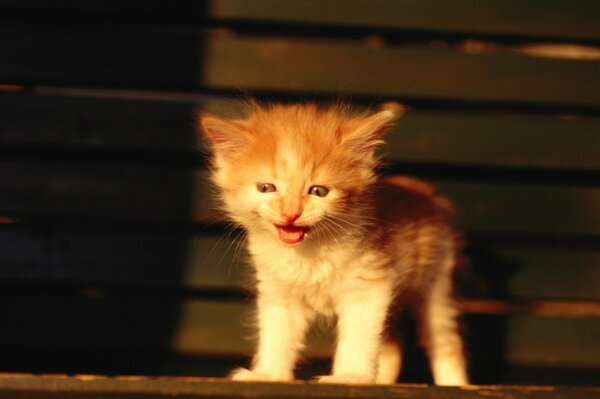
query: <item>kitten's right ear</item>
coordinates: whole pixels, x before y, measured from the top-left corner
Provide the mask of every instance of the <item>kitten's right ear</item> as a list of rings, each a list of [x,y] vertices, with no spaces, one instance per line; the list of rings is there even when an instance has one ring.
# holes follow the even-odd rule
[[[199,120],[201,130],[213,145],[215,155],[228,159],[233,158],[253,140],[252,136],[243,124],[235,121],[222,119],[210,114],[200,114]]]

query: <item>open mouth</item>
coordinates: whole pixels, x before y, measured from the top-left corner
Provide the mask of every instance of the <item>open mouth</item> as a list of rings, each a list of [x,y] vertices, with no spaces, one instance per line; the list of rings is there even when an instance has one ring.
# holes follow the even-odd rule
[[[287,244],[295,244],[303,241],[306,232],[308,228],[305,226],[298,226],[292,224],[288,225],[275,225],[278,233],[279,239],[283,242]]]

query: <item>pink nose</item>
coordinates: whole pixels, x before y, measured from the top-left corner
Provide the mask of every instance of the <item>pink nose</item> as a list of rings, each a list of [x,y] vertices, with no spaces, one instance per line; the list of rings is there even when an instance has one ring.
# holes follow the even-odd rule
[[[301,213],[296,212],[292,213],[282,212],[281,214],[287,224],[293,224],[301,215]]]

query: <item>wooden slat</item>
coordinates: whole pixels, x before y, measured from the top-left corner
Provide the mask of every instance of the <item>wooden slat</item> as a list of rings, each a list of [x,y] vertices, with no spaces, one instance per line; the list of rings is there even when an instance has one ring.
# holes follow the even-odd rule
[[[600,63],[593,61],[574,61],[543,59],[506,54],[467,54],[444,49],[408,47],[370,47],[347,43],[313,42],[297,40],[243,38],[224,38],[207,41],[203,74],[205,82],[211,87],[224,88],[249,87],[254,89],[271,90],[333,92],[340,91],[370,95],[397,96],[413,98],[459,99],[469,101],[531,102],[573,104],[592,106],[599,104],[600,96],[591,88],[600,85]]]
[[[204,174],[194,169],[149,167],[107,164],[66,164],[42,162],[6,162],[0,162],[0,214],[10,216],[35,217],[64,216],[120,219],[146,221],[175,221],[182,222],[223,220],[215,212],[213,188],[208,183]],[[454,200],[459,210],[459,226],[467,230],[536,233],[577,234],[596,235],[600,229],[600,210],[595,206],[600,200],[600,189],[593,187],[566,187],[558,186],[480,183],[438,182],[439,190]]]
[[[2,94],[0,98],[0,146],[28,146],[30,151],[42,146],[44,156],[52,156],[53,150],[96,151],[96,156],[102,155],[97,151],[134,151],[153,154],[157,161],[163,161],[168,155],[175,163],[178,158],[188,159],[202,145],[200,136],[195,130],[195,112],[200,109],[219,114],[239,115],[243,111],[238,101],[208,100],[200,103],[88,98],[18,94]],[[549,115],[447,112],[421,110],[417,108],[409,111],[386,137],[388,144],[382,149],[391,161],[456,164],[473,166],[555,168],[563,170],[580,169],[600,169],[600,137],[597,133],[600,128],[600,119],[588,117],[572,118]]]
[[[171,349],[171,338],[178,321],[178,313],[181,303],[176,295],[158,295],[153,292],[138,292],[134,295],[126,294],[107,295],[100,289],[83,289],[77,294],[63,287],[59,292],[47,292],[41,288],[29,289],[13,286],[3,290],[0,306],[5,322],[4,328],[0,333],[0,345],[4,351],[9,350],[17,351],[30,348],[44,349],[61,348],[67,350],[96,351],[103,348],[107,350],[146,351],[163,351]],[[10,365],[4,364],[4,370],[10,370]]]
[[[547,300],[512,300],[508,301],[498,300],[474,299],[459,299],[460,309],[465,313],[484,314],[504,314],[521,313],[532,314],[539,316],[585,317],[600,317],[600,301],[569,301]]]
[[[216,235],[203,234],[202,230],[184,231],[177,229],[166,229],[162,226],[143,226],[130,230],[127,226],[111,224],[107,227],[74,229],[45,226],[35,228],[26,226],[16,226],[0,225],[0,241],[4,250],[0,252],[0,279],[14,282],[41,281],[60,283],[115,285],[134,284],[140,286],[156,285],[169,288],[243,290],[251,280],[250,270],[245,267],[246,254],[242,246],[241,231],[224,232]]]
[[[600,333],[600,317],[563,319],[555,318],[540,318],[514,315],[508,321],[506,335],[507,350],[506,358],[509,363],[526,365],[534,363],[558,366],[584,367],[589,366],[597,367],[600,362],[600,350],[597,344],[597,338]]]
[[[503,270],[507,274],[505,290],[506,294],[512,297],[529,298],[540,298],[587,299],[600,300],[600,251],[594,250],[583,250],[523,249],[506,248],[492,245],[488,247],[498,258],[503,259],[513,268],[498,265],[496,273],[501,275]],[[493,268],[488,264],[479,264],[478,270]],[[490,276],[484,280],[494,278]],[[496,284],[500,279],[496,278]]]
[[[211,196],[205,191],[197,191],[205,188],[195,170],[187,168],[164,168],[160,166],[132,166],[109,164],[81,164],[62,165],[54,163],[22,163],[0,162],[0,209],[5,212],[33,213],[39,216],[61,213],[69,215],[80,216],[128,218],[142,220],[153,220],[190,221],[195,219],[208,217],[207,199]]]
[[[424,0],[417,2],[406,0],[377,0],[373,1],[355,0],[345,1],[343,11],[335,0],[312,0],[296,1],[256,0],[240,2],[233,0],[192,1],[165,3],[150,3],[133,0],[109,2],[109,7],[106,1],[56,1],[45,3],[34,1],[5,0],[0,5],[5,13],[12,11],[21,11],[29,14],[54,12],[60,15],[81,17],[102,15],[112,18],[131,18],[168,21],[181,20],[199,23],[206,19],[268,23],[334,26],[343,29],[354,27],[369,29],[391,29],[425,31],[435,31],[439,36],[445,33],[532,36],[576,40],[600,40],[600,32],[598,25],[599,11],[594,0],[581,0],[574,2],[565,2],[558,0],[532,0],[516,3],[496,2],[492,0],[470,0],[457,3],[434,0]]]
[[[407,29],[461,33],[473,33],[544,36],[596,40],[600,39],[600,30],[598,26],[600,15],[597,4],[592,1],[562,2],[557,0],[549,1],[529,1],[517,3],[470,0],[457,3],[434,0],[418,1],[402,0],[398,1],[380,0],[371,1],[357,0],[346,1],[342,13],[338,2],[331,0],[288,1],[282,2],[275,0],[259,0],[240,2],[233,0],[213,0],[209,2],[208,14],[215,17],[230,20],[257,21],[274,21],[284,23],[316,24],[345,26],[378,27],[392,29]]]
[[[255,334],[254,305],[250,302],[222,302],[190,300],[182,304],[179,322],[173,332],[172,345],[174,350],[181,354],[214,355],[252,355],[255,344],[252,338]],[[324,358],[330,356],[334,347],[334,337],[332,329],[315,327],[308,333],[306,355],[310,357]]]
[[[579,399],[590,399],[600,397],[600,389],[581,387],[497,386],[439,387],[404,384],[390,386],[378,385],[342,385],[318,384],[314,382],[262,383],[233,382],[220,379],[211,379],[187,377],[183,378],[108,377],[102,376],[42,376],[5,374],[0,377],[0,398],[13,398],[17,395],[33,399],[42,398],[115,398],[119,397],[152,399],[178,397],[190,399],[199,398],[262,398],[266,399],[285,398],[368,398],[373,399],[396,398],[413,398],[434,399],[438,398],[475,399],[486,399],[491,396],[521,398],[556,399],[560,398]]]
[[[21,288],[17,291],[4,289],[0,309],[3,315],[4,327],[0,332],[0,350],[51,349],[96,351],[101,350],[173,351],[185,356],[250,356],[254,347],[253,306],[250,301],[228,300],[180,300],[176,295],[166,294],[160,290],[151,291],[135,289],[116,291],[97,289],[85,289],[81,295],[63,290],[59,293],[45,292],[39,289],[25,290]],[[595,343],[600,327],[600,317],[540,316],[533,314],[519,314],[481,315],[477,313],[466,317],[466,339],[470,347],[495,345],[506,336],[506,346],[497,348],[500,357],[496,361],[503,364],[527,366],[578,367],[600,368],[600,350]],[[327,358],[333,352],[333,330],[320,326],[309,333],[306,355],[310,358]],[[512,308],[509,303],[503,307],[509,312]],[[474,351],[474,360],[481,357]],[[496,326],[491,332],[488,326]]]
[[[572,119],[548,116],[472,113],[445,114],[441,112],[421,112],[415,111],[399,121],[398,126],[386,136],[387,145],[382,149],[393,160],[405,161],[455,163],[470,165],[527,167],[568,169],[573,168],[599,169],[600,138],[597,134],[599,119]]]
[[[50,147],[48,156],[52,150],[75,148],[79,151],[86,149],[91,150],[115,150],[176,151],[187,154],[197,148],[198,137],[193,125],[195,105],[188,103],[171,103],[163,101],[133,101],[125,99],[116,100],[92,98],[76,98],[22,94],[0,93],[0,146],[27,146],[34,151],[36,147]]]
[[[0,280],[15,282],[44,281],[48,283],[71,284],[119,285],[132,284],[139,286],[149,286],[222,289],[242,290],[246,279],[241,260],[244,256],[237,244],[230,241],[225,233],[221,236],[204,236],[199,233],[165,229],[153,226],[122,232],[123,226],[95,229],[62,229],[58,227],[27,228],[2,225],[0,229],[0,241],[3,249],[0,253]]]
[[[250,37],[210,36],[184,30],[136,28],[119,25],[107,30],[104,26],[68,24],[58,26],[5,23],[0,28],[0,46],[6,49],[0,55],[0,81],[16,84],[48,84],[129,86],[150,88],[223,89],[236,91],[240,89],[330,93],[353,93],[368,96],[444,100],[554,104],[596,107],[600,105],[600,94],[592,88],[600,86],[600,64],[596,61],[580,61],[538,58],[506,53],[467,53],[450,49],[427,46],[370,46],[360,42],[316,41],[293,39]]]
[[[488,342],[501,336],[507,336],[506,361],[510,364],[519,365],[600,367],[600,351],[594,343],[600,328],[600,317],[588,314],[584,317],[572,317],[563,313],[559,316],[549,317],[531,314],[521,315],[510,315],[511,307],[510,302],[504,305],[504,315],[508,321],[504,331],[496,331],[497,337],[477,336],[478,326],[473,325],[467,326],[467,341]],[[221,353],[230,355],[232,347],[246,354],[252,353],[253,343],[248,338],[252,333],[252,309],[249,305],[245,308],[236,303],[223,304],[214,308],[202,301],[190,301],[184,305],[181,318],[173,338],[173,345],[181,353]],[[308,357],[328,357],[332,352],[334,339],[332,330],[315,329],[309,336],[307,351]],[[232,340],[225,344],[217,338],[218,331],[230,331],[222,338]],[[555,307],[550,313],[556,314],[569,309]],[[471,306],[465,305],[465,311],[474,310],[477,302],[471,302]],[[243,326],[243,329],[232,332],[236,325]],[[596,304],[593,312],[598,313]],[[552,305],[547,305],[546,310],[550,309]],[[534,344],[537,336],[541,338]]]
[[[439,190],[454,201],[458,210],[458,225],[464,229],[482,231],[490,230],[507,232],[516,231],[533,233],[538,232],[569,234],[598,234],[600,218],[594,214],[597,209],[596,205],[600,199],[600,189],[592,188],[560,187],[543,186],[482,183],[453,183],[438,183]]]
[[[59,284],[70,284],[159,286],[165,288],[195,290],[230,290],[238,292],[251,286],[252,278],[251,269],[241,240],[233,240],[239,232],[207,235],[199,231],[188,232],[156,226],[142,227],[123,231],[124,225],[70,229],[57,226],[51,227],[16,226],[4,224],[0,228],[0,240],[3,249],[0,253],[0,280],[25,283],[40,281]],[[549,247],[529,246],[523,242],[517,249],[488,240],[470,244],[469,256],[475,276],[482,282],[474,285],[470,279],[461,278],[460,285],[465,296],[485,296],[495,298],[600,300],[600,253],[594,249],[559,250]]]

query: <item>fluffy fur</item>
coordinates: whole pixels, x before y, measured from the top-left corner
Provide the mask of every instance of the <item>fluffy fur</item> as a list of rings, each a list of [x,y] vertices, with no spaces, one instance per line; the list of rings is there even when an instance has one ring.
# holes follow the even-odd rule
[[[428,353],[435,382],[440,385],[462,385],[467,383],[463,346],[457,330],[457,311],[451,299],[451,278],[458,248],[455,231],[452,226],[453,210],[449,202],[436,194],[429,184],[407,177],[379,178],[376,173],[379,163],[375,150],[387,128],[402,114],[404,108],[394,103],[385,104],[373,111],[354,111],[345,105],[320,106],[307,104],[254,106],[251,115],[245,120],[227,120],[205,114],[200,117],[201,129],[213,146],[213,180],[220,189],[223,204],[229,216],[247,230],[248,248],[256,273],[258,346],[251,369],[238,369],[231,374],[235,380],[291,380],[298,355],[303,348],[305,333],[317,314],[337,319],[337,343],[331,375],[319,377],[323,382],[394,383],[400,371],[401,351],[389,328],[398,307],[410,305],[418,310],[421,340]],[[318,191],[312,191],[314,186],[327,188],[328,192]]]

